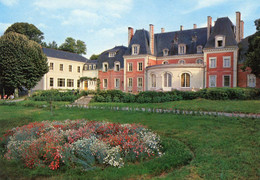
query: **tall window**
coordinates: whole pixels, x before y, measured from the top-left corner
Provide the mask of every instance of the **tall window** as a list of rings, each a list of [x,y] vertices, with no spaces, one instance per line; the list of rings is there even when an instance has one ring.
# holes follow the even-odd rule
[[[52,78],[50,78],[50,87],[53,87],[54,81],[54,79]]]
[[[138,64],[138,71],[142,71],[143,69],[143,64],[144,63],[140,62]]]
[[[190,75],[187,73],[183,73],[181,76],[181,87],[190,87]]]
[[[247,77],[247,86],[250,87],[256,87],[256,76],[253,74],[248,74]]]
[[[74,80],[72,79],[67,79],[67,87],[74,87]]]
[[[120,65],[118,61],[116,64],[115,62],[115,69],[113,70],[117,71],[120,71]]]
[[[128,63],[128,70],[130,73],[133,69],[133,63]]]
[[[184,44],[179,44],[178,49],[178,54],[186,54],[186,45]]]
[[[69,65],[69,72],[72,72],[72,65]]]
[[[223,57],[223,67],[228,68],[226,67],[231,67],[231,62],[230,64],[231,58],[229,57]]]
[[[80,73],[80,66],[77,67],[77,72]]]
[[[132,47],[132,55],[138,55],[139,53],[140,45],[136,44],[133,44]]]
[[[49,69],[52,70],[53,70],[54,66],[54,63],[50,63]]]
[[[213,58],[209,58],[209,67],[212,68],[216,68],[217,62],[216,58],[214,56]]]
[[[225,46],[225,36],[221,35],[219,35],[215,37],[215,46],[216,48],[220,48]]]
[[[153,73],[151,78],[152,80],[152,87],[156,87],[156,75],[154,74]]]
[[[139,78],[141,77],[137,78],[137,86],[139,87],[143,87],[143,78]]]
[[[60,64],[60,71],[63,71],[63,64]]]
[[[103,79],[103,88],[105,88],[105,90],[108,86],[108,79]]]
[[[216,75],[210,75],[209,78],[209,87],[216,87]]]
[[[133,78],[128,78],[128,87],[132,87],[133,85]]]
[[[63,78],[58,78],[58,87],[65,87],[65,79]]]
[[[77,88],[80,88],[80,80],[77,80]]]
[[[197,53],[202,53],[202,46],[200,45],[198,46],[197,47]]]
[[[165,73],[164,76],[164,87],[171,87],[172,85],[172,75],[169,73]]]
[[[92,65],[89,65],[89,70],[92,70]]]
[[[96,69],[96,65],[94,63],[93,68],[94,71]]]
[[[163,56],[168,56],[169,49],[163,49]]]
[[[224,75],[223,78],[223,86],[226,87],[230,87],[230,75]]]
[[[103,72],[107,72],[108,70],[108,63],[103,63]]]
[[[115,88],[120,88],[120,79],[116,78],[115,80],[115,84],[114,82],[115,85]]]

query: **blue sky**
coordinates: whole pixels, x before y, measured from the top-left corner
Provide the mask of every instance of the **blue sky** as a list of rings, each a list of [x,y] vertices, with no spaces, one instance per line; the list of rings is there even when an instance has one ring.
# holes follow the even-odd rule
[[[112,48],[117,45],[123,45],[127,46],[127,30],[130,25],[133,29],[149,29],[149,24],[153,24],[155,29],[155,33],[159,33],[161,28],[164,27],[166,32],[179,30],[181,24],[186,29],[191,29],[195,23],[199,27],[206,27],[207,16],[211,16],[214,22],[219,17],[229,17],[234,24],[235,22],[235,12],[240,11],[245,24],[245,36],[252,35],[255,31],[254,20],[260,17],[260,5],[259,0],[189,0],[185,1],[175,0],[0,0],[0,34],[1,36],[7,27],[16,22],[26,22],[34,24],[44,33],[45,41],[48,42],[55,40],[60,45],[68,37],[72,37],[84,41],[87,46],[87,53],[86,57],[90,57],[93,53],[98,54],[105,50]]]

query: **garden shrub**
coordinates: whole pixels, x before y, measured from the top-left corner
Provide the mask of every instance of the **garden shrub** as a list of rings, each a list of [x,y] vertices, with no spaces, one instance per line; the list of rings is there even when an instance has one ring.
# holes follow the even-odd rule
[[[35,122],[9,130],[5,134],[1,143],[6,147],[4,158],[10,160],[21,161],[27,168],[48,167],[52,170],[56,170],[63,166],[70,168],[81,167],[85,170],[93,169],[97,165],[120,167],[124,166],[125,163],[139,161],[156,156],[161,155],[161,144],[160,137],[154,133],[140,125],[132,124],[123,124],[104,122],[100,122],[81,120],[75,120],[73,121],[68,120],[61,122],[57,121],[49,122],[51,121]]]
[[[44,90],[42,91],[37,91],[33,93],[31,99],[35,101],[68,101],[72,102],[79,98],[80,97],[79,92],[78,90],[68,90],[64,92],[60,92],[59,90]]]

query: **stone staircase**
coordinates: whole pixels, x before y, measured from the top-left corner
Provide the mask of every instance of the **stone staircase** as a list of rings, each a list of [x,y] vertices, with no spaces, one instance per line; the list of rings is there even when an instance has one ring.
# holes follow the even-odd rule
[[[83,96],[78,99],[74,102],[73,101],[72,105],[88,105],[91,100],[94,96],[95,95],[90,95],[86,96]]]

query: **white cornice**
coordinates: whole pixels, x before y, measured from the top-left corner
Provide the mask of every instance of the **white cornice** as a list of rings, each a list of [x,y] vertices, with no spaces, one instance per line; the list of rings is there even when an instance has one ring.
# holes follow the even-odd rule
[[[161,57],[157,57],[157,60],[163,60],[176,59],[188,58],[192,58],[196,57],[194,58],[198,57],[196,58],[202,57],[203,59],[203,53],[199,53],[201,54],[191,54],[179,55],[165,56]]]
[[[146,58],[148,56],[152,56],[150,55],[147,54],[143,55],[124,55],[123,58],[130,59],[135,59],[142,58]]]
[[[203,52],[207,53],[211,53],[218,52],[218,53],[221,52],[227,52],[234,51],[240,49],[236,46],[232,46],[234,47],[219,48],[205,48],[204,47]]]

